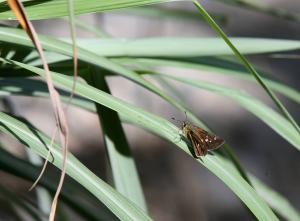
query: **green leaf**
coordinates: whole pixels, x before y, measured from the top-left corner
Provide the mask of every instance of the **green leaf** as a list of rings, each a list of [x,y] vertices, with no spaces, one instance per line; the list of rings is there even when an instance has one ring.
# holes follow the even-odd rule
[[[144,212],[133,204],[107,184],[100,179],[76,159],[70,152],[68,155],[67,168],[66,173],[77,181],[92,193],[116,215],[120,220],[135,220],[139,221],[146,220],[151,220]],[[20,121],[2,112],[0,115],[0,129],[4,132],[16,137],[18,139],[26,146],[44,158],[47,158],[47,152],[51,142],[52,141],[43,134],[28,124]],[[50,162],[54,164],[56,167],[61,168],[63,159],[62,150],[57,144],[53,144],[51,148],[52,158]]]
[[[154,19],[160,20],[163,19],[174,19],[178,20],[183,21],[199,22],[199,14],[194,11],[187,9],[174,8],[168,7],[153,6],[149,6],[147,7],[131,8],[129,9],[119,10],[111,12],[110,13],[127,15],[128,16],[140,16],[144,18],[147,17]],[[213,17],[223,24],[226,23],[226,17],[219,14],[213,14]]]
[[[260,181],[260,180],[253,176],[250,176],[251,182],[252,182],[254,187],[257,191],[260,196],[264,198],[269,205],[279,214],[287,220],[292,221],[299,221],[300,219],[300,213],[291,205],[289,201],[278,193],[271,189]]]
[[[187,57],[210,56],[233,55],[232,50],[225,44],[223,39],[212,37],[206,38],[208,37],[156,37],[154,38],[130,39],[121,38],[123,39],[114,38],[98,39],[78,39],[78,44],[80,47],[93,52],[101,56],[110,57],[168,57],[166,58],[178,57],[182,58]],[[238,49],[242,54],[254,54],[267,53],[281,51],[295,50],[300,48],[300,41],[294,40],[285,40],[261,38],[230,38],[230,40]]]
[[[94,221],[109,220],[115,221],[119,220],[116,216],[109,211],[101,202],[85,189],[81,185],[70,179],[66,179],[65,181],[63,190],[61,194],[60,199],[67,204],[69,208],[73,210],[76,214],[90,221]],[[19,177],[31,182],[31,183],[35,181],[40,172],[40,168],[37,167],[25,160],[18,158],[0,147],[0,164],[1,170]],[[43,176],[38,184],[38,185],[43,187],[53,194],[55,194],[59,177],[51,171],[47,171]]]
[[[215,22],[207,12],[197,0],[193,0],[193,2],[196,7],[207,22],[216,32],[220,36],[221,36],[228,46],[239,60],[244,65],[257,81],[273,101],[282,113],[289,121],[297,131],[298,133],[298,137],[300,134],[300,128],[297,123],[293,118],[285,107],[273,92],[269,88],[265,83],[262,78],[254,68],[247,60],[239,51],[229,39],[225,33],[222,30]]]
[[[167,95],[161,90],[151,83],[140,76],[136,73],[131,70],[124,67],[104,57],[102,57],[92,52],[79,47],[78,48],[78,59],[109,71],[110,73],[114,73],[118,74],[135,82],[156,94],[183,112],[185,109],[177,102],[173,99]],[[0,28],[0,40],[16,44],[19,44],[32,47],[31,41],[27,37],[24,32],[17,29],[5,28]],[[44,48],[44,49],[59,53],[64,55],[73,56],[71,44],[62,41],[41,36],[39,36],[39,39]],[[191,116],[195,118],[197,117]]]
[[[179,136],[177,127],[166,120],[125,102],[115,97],[109,95],[90,86],[82,84],[78,82],[76,90],[76,93],[87,98],[125,115],[133,121],[136,125],[146,129],[168,140],[176,145],[185,152],[190,155],[189,147],[185,141],[181,139],[178,141]],[[200,159],[194,159],[206,167],[224,182],[245,204],[259,220],[278,220],[276,216],[263,200],[259,197],[253,189],[240,175],[231,162],[220,156],[210,154]],[[68,77],[52,72],[53,80],[57,86],[62,86],[70,89],[72,86],[72,82]],[[42,76],[44,75],[44,71],[41,69],[29,66],[18,62],[5,60],[14,65],[33,71],[33,72]],[[59,152],[55,152],[55,156],[61,156]],[[70,155],[68,158],[71,160],[73,159]],[[5,120],[7,123],[6,117],[0,121]],[[13,127],[10,123],[8,126]]]
[[[118,9],[125,8],[141,6],[147,5],[175,1],[173,0],[120,0],[95,0],[91,1],[81,0],[74,0],[74,12],[76,15],[95,12],[100,12]],[[25,10],[30,20],[43,19],[62,17],[68,15],[67,1],[63,0],[37,0],[33,1],[24,1]],[[6,1],[3,1],[0,5],[0,19],[4,19],[8,20],[15,19],[15,17],[7,6]]]
[[[99,27],[97,27],[87,22],[77,19],[75,19],[75,23],[77,27],[92,33],[96,35],[97,37],[104,38],[109,37],[109,34],[104,31]]]
[[[288,220],[296,221],[300,220],[299,218],[299,214],[295,208],[291,205],[287,199],[282,196],[271,189],[256,178],[251,175],[251,182],[254,187],[258,192],[260,196],[268,202],[270,206],[276,210],[277,212]],[[0,89],[6,92],[13,91],[28,91],[28,95],[41,96],[47,98],[48,96],[46,85],[40,84],[37,82],[31,82],[35,80],[29,79],[22,79],[22,81],[18,81],[14,79],[6,79],[3,81],[2,79],[0,85],[6,84],[7,85],[13,85],[15,86],[7,87],[5,86]],[[79,97],[74,96],[73,100],[73,104],[77,106],[93,112],[96,111],[91,101],[85,100]],[[129,123],[132,123],[132,119],[127,117],[127,115],[122,115],[122,120]],[[62,91],[60,91],[61,96],[63,100],[68,101],[69,95],[67,94],[62,94]],[[6,159],[7,158],[2,152],[0,155]],[[69,187],[69,184],[65,184],[65,188]],[[13,163],[13,165],[17,165],[17,163]],[[21,166],[22,169],[26,166]],[[0,157],[0,164],[2,158]],[[64,198],[64,191],[62,195]],[[30,179],[34,181],[34,178]],[[36,174],[39,172],[37,170]],[[29,170],[32,171],[32,169]]]
[[[112,177],[112,184],[116,189],[119,192],[138,205],[142,209],[147,213],[147,208],[138,174],[135,163],[124,132],[121,123],[118,113],[102,105],[96,104],[98,116],[100,120],[101,125],[106,149],[108,158],[109,166],[110,173]],[[90,68],[90,76],[86,78],[87,82],[92,86],[109,94],[110,94],[110,91],[104,76],[100,74],[98,68]]]
[[[246,92],[241,90],[230,88],[223,86],[203,81],[195,79],[192,79],[184,77],[173,76],[173,75],[162,74],[159,76],[164,76],[170,79],[173,79],[186,84],[214,92],[223,95],[232,99],[239,104],[244,108],[256,116],[269,126],[287,141],[299,150],[300,150],[300,137],[295,129],[288,121],[275,111],[264,104]]]
[[[23,219],[19,219],[24,221],[24,214],[28,215],[26,217],[31,218],[31,220],[38,221],[46,221],[47,217],[36,208],[32,205],[30,201],[22,196],[18,195],[18,194],[11,191],[0,185],[0,198],[2,203],[3,203],[3,199],[8,205],[5,206],[12,207],[12,210],[16,210],[16,214],[13,215],[20,217],[23,217]],[[19,212],[21,211],[22,213]]]
[[[207,59],[196,59],[195,61],[190,59],[180,59],[176,60],[168,59],[169,60],[163,59],[141,58],[114,58],[113,60],[118,63],[124,65],[129,65],[133,63],[137,66],[141,68],[142,73],[146,72],[154,74],[151,70],[152,67],[173,67],[185,69],[186,68],[190,69],[199,70],[209,71],[218,74],[226,75],[230,77],[232,76],[236,78],[248,81],[257,82],[250,74],[240,67],[237,63],[229,62],[225,60],[213,58],[209,58],[209,63],[206,62]],[[266,77],[262,79],[274,91],[283,95],[295,102],[300,103],[300,92],[293,88],[278,81],[272,80]],[[137,69],[134,71],[138,72],[139,70]]]
[[[205,127],[203,123],[191,112],[185,107],[175,100],[166,94],[160,89],[148,81],[143,78],[138,74],[104,57],[99,56],[91,51],[86,50],[82,48],[78,48],[78,58],[83,61],[96,66],[105,69],[101,73],[109,72],[108,74],[116,73],[137,83],[147,89],[156,94],[166,101],[171,104],[179,110],[187,113],[188,117],[194,122],[203,127]],[[44,48],[61,54],[72,56],[71,44],[58,40],[40,36],[39,38]],[[14,40],[16,44],[20,44],[26,46],[32,46],[31,43],[25,34],[21,31],[17,29],[6,29],[6,31],[0,27],[0,41],[3,36],[3,40],[7,42],[11,42],[11,44]],[[1,28],[3,32],[1,36]]]
[[[243,8],[252,10],[256,12],[259,12],[283,19],[292,20],[290,21],[295,21],[299,22],[300,21],[300,17],[299,14],[296,14],[287,10],[283,9],[283,7],[273,7],[268,5],[269,3],[262,1],[258,1],[238,0],[225,0],[227,1],[221,0],[216,0],[224,3],[229,4]]]

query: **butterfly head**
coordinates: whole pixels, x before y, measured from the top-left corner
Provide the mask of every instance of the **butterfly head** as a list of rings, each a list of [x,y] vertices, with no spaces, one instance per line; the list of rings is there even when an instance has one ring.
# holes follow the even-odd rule
[[[191,124],[187,123],[189,122],[183,121],[181,127],[182,132],[186,137],[188,133],[191,129]]]

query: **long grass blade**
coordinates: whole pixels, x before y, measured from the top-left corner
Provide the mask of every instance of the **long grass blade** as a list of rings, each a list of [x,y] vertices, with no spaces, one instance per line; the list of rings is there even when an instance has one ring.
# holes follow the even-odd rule
[[[224,1],[216,0],[224,3],[229,4],[243,8],[255,11],[255,12],[259,12],[283,19],[299,22],[300,21],[300,17],[299,15],[289,11],[282,8],[269,6],[263,1],[255,2],[256,1],[240,0],[228,0]]]
[[[275,208],[276,212],[284,217],[288,220],[296,221],[300,220],[299,218],[299,214],[296,209],[292,206],[288,200],[264,184],[256,178],[250,175],[252,184],[262,198],[267,201],[272,208]],[[39,83],[38,81],[30,79],[22,79],[22,83],[18,84],[15,79],[11,79],[11,83],[8,78],[3,82],[2,80],[0,85],[7,85],[0,88],[3,93],[7,93],[1,95],[5,96],[5,95],[9,96],[10,94],[17,95],[17,91],[22,91],[22,95],[28,95],[42,97],[47,97],[48,95],[45,85]],[[82,98],[75,96],[73,99],[73,105],[74,105],[92,112],[97,112],[91,101],[87,100],[83,100]],[[2,157],[0,157],[0,165],[3,169],[8,166],[3,166],[2,159],[8,160],[9,162],[13,161],[4,153],[0,152]],[[134,120],[133,120],[125,115],[121,115],[122,121],[134,124]],[[69,95],[60,91],[61,96],[63,101],[67,101]],[[27,165],[23,165],[18,168],[23,168],[19,171],[24,173],[24,169]],[[48,188],[47,184],[43,180],[39,183]],[[63,191],[62,196],[62,201],[66,196]],[[65,189],[70,187],[70,184],[66,184]],[[19,163],[14,161],[13,165],[18,165]],[[27,171],[34,171],[32,167]],[[34,179],[35,175],[33,175],[31,179],[32,180]],[[47,175],[46,173],[44,179],[47,179]],[[18,172],[16,175],[21,176]],[[9,85],[15,85],[13,86],[7,86]],[[75,211],[79,211],[77,208]],[[7,163],[6,165],[11,165]]]
[[[18,215],[24,219],[24,217],[27,217],[34,221],[46,221],[47,219],[46,215],[44,214],[32,205],[29,200],[24,198],[25,197],[20,196],[17,194],[10,191],[4,187],[2,186],[0,186],[0,198],[3,203],[3,200],[8,201],[5,203],[9,203],[16,211],[17,214],[19,209],[20,210],[23,212]],[[24,216],[24,212],[26,215],[28,216]]]
[[[124,132],[121,123],[118,113],[109,109],[102,105],[96,104],[97,111],[100,121],[102,129],[103,135],[104,140],[109,164],[109,168],[111,175],[111,185],[115,187],[117,191],[121,193],[137,205],[147,213],[147,208],[137,170],[131,151]],[[89,76],[85,78],[89,84],[109,94],[110,94],[109,88],[104,76],[100,74],[98,68],[90,68]]]
[[[179,58],[183,59],[185,58],[205,56],[213,56],[232,55],[232,50],[225,44],[223,39],[212,37],[150,37],[152,38],[130,39],[123,38],[87,39],[78,39],[78,46],[87,50],[94,52],[100,56],[111,57],[149,57],[153,58],[157,57],[162,58]],[[235,37],[229,39],[237,48],[242,54],[257,54],[277,52],[281,51],[282,52],[292,50],[296,50],[300,48],[300,41],[294,40],[279,39],[257,38]],[[66,42],[70,42],[67,38]]]
[[[300,214],[298,210],[297,212],[297,209],[293,207],[289,201],[277,192],[271,189],[261,181],[257,178],[252,175],[251,177],[250,175],[251,183],[252,181],[254,187],[257,191],[260,196],[264,198],[269,205],[279,214],[283,217],[290,221],[299,221],[300,219]]]
[[[112,213],[91,194],[78,183],[68,178],[61,194],[61,200],[68,205],[69,208],[71,209],[79,216],[90,221],[95,221],[108,220],[115,221],[120,220]],[[12,174],[28,181],[33,182],[36,178],[40,171],[40,169],[27,161],[16,157],[4,149],[0,148],[0,166],[2,170],[8,173]],[[58,176],[50,171],[44,174],[38,185],[46,189],[51,193],[54,194],[56,190],[56,184],[58,181]],[[67,96],[65,101],[67,101],[69,96]]]
[[[299,136],[300,134],[300,129],[297,123],[285,107],[273,92],[269,88],[265,83],[261,77],[247,60],[232,43],[228,38],[224,32],[222,30],[215,22],[207,12],[197,0],[193,0],[194,5],[195,5],[201,14],[216,32],[220,35],[236,56],[255,78],[257,81],[262,87],[274,102],[279,109],[282,113],[290,122],[293,126],[298,132]]]
[[[140,69],[135,68],[135,71],[142,73],[147,72],[150,74],[155,74],[155,72],[152,72],[153,67],[174,67],[182,69],[189,69],[207,71],[215,73],[234,77],[238,79],[254,82],[257,82],[250,74],[243,69],[240,69],[240,66],[235,63],[228,63],[224,61],[218,59],[214,61],[214,58],[208,60],[211,62],[207,63],[199,59],[194,61],[190,60],[173,60],[145,58],[114,58],[113,60],[119,64],[128,65],[135,63]],[[268,85],[272,90],[283,95],[297,103],[300,103],[300,92],[294,88],[275,80],[268,78],[266,75],[263,79]]]
[[[62,188],[65,175],[68,145],[69,132],[67,121],[62,106],[59,96],[53,84],[51,76],[47,62],[41,45],[36,32],[33,26],[27,16],[23,7],[22,3],[17,0],[7,0],[10,7],[15,14],[19,22],[22,27],[26,32],[37,50],[40,57],[43,63],[43,67],[46,73],[45,77],[47,84],[49,92],[50,98],[54,113],[57,126],[59,129],[60,139],[63,145],[63,151],[64,155],[63,168],[61,174],[61,178],[58,185],[56,193],[53,199],[50,212],[49,221],[54,221],[58,200],[59,195]]]
[[[186,84],[211,91],[219,94],[223,95],[232,99],[239,104],[244,108],[256,116],[269,126],[287,141],[299,150],[300,150],[300,137],[294,127],[283,117],[275,111],[270,108],[246,92],[244,91],[231,88],[199,80],[195,79],[192,79],[184,77],[173,76],[173,75],[162,74],[161,76],[165,76],[170,79],[173,79]]]
[[[76,90],[77,94],[81,95],[107,107],[123,114],[132,119],[132,120],[136,125],[144,128],[172,142],[188,154],[191,155],[189,148],[184,140],[178,141],[178,128],[168,121],[157,116],[149,113],[139,108],[129,104],[119,99],[109,95],[101,91],[87,85],[81,84],[78,83]],[[245,204],[259,220],[278,220],[272,211],[267,205],[255,192],[248,183],[244,180],[231,162],[220,156],[214,155],[207,155],[207,156],[197,161],[206,167],[223,181]],[[72,84],[69,78],[52,72],[52,75],[57,85],[65,87],[70,88]],[[42,70],[19,62],[11,61],[6,60],[7,62],[32,71],[37,74],[42,75],[44,74]]]
[[[142,0],[136,1],[138,0],[108,0],[110,1],[98,0],[89,1],[83,0],[77,0],[74,8],[74,14],[78,15],[86,13],[100,12],[132,7],[143,6],[153,4],[163,3],[175,1],[181,1],[179,0]],[[52,0],[50,1],[25,1],[24,4],[29,17],[29,19],[33,20],[38,19],[47,19],[54,18],[63,17],[68,15],[67,2],[66,0]],[[2,1],[0,4],[0,20],[6,19],[11,20],[16,18],[13,15],[9,10],[6,4]]]
[[[116,215],[120,219],[129,221],[133,220],[138,221],[151,220],[144,212],[133,204],[107,184],[100,179],[76,159],[72,154],[68,153],[66,173],[77,181],[92,193]],[[19,140],[26,146],[44,158],[46,158],[51,140],[47,138],[44,134],[34,128],[27,122],[23,122],[0,111],[0,130],[13,136]],[[58,144],[54,143],[52,149],[52,159],[49,161],[62,170],[63,159],[64,157],[61,152],[61,148]],[[71,87],[73,82],[69,81]]]
[[[78,76],[78,58],[76,34],[75,20],[74,11],[74,4],[73,0],[68,0],[68,6],[69,22],[71,37],[72,41],[73,59],[73,69],[74,75],[73,73],[74,79],[74,81],[72,91],[70,97],[70,101],[67,103],[71,103],[73,95],[76,85],[77,78]]]

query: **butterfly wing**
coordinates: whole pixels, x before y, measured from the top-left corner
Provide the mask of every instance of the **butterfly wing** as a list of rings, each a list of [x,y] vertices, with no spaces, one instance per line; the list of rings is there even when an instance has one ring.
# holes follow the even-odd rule
[[[200,141],[202,140],[199,140],[197,136],[194,135],[196,134],[192,132],[194,131],[189,131],[187,134],[189,140],[191,141],[193,149],[194,149],[194,152],[197,158],[198,157],[205,155],[205,153],[203,151],[204,148],[202,146],[206,144]]]
[[[225,141],[221,138],[215,135],[211,134],[210,134],[206,131],[198,127],[193,127],[193,129],[191,129],[191,136],[193,139],[196,147],[196,148],[193,149],[201,149],[201,151],[198,150],[199,156],[206,155],[208,150],[213,150],[218,148],[222,145],[223,145]]]

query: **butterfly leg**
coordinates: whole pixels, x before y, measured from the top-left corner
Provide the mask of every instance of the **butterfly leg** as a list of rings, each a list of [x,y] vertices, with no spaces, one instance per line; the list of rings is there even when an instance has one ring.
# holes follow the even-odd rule
[[[178,136],[175,136],[174,141],[174,143],[179,143],[180,142],[182,138],[181,139],[182,133],[180,128],[178,131]]]

